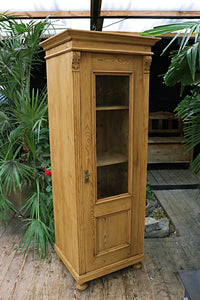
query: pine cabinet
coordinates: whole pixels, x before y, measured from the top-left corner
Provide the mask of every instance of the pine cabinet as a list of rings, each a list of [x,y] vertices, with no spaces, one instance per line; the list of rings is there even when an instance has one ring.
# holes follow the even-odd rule
[[[58,256],[63,262],[76,280],[78,289],[85,289],[88,281],[128,266],[136,264],[144,260],[144,232],[147,156],[148,113],[149,72],[151,61],[151,47],[158,39],[130,34],[111,33],[74,30],[67,30],[41,43],[46,52],[47,76],[52,174],[55,229],[55,249]]]

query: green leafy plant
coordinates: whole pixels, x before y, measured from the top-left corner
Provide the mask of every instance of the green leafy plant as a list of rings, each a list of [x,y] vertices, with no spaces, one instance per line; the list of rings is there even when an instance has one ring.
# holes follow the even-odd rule
[[[181,96],[186,86],[189,91],[182,101],[181,100],[175,111],[184,124],[184,132],[186,152],[200,145],[200,21],[189,21],[180,23],[161,26],[156,27],[141,34],[144,35],[157,35],[157,36],[170,33],[175,32],[175,35],[167,46],[163,51],[163,54],[169,46],[178,38],[182,39],[178,50],[171,52],[171,62],[167,71],[163,76],[165,85],[172,86],[180,84]],[[192,163],[193,172],[200,173],[200,153],[197,155]]]
[[[0,76],[1,80],[0,85],[0,184],[0,217],[6,226],[5,214],[11,214],[15,209],[12,203],[8,198],[19,190],[22,192],[24,187],[28,187],[30,191],[29,195],[20,213],[29,217],[25,221],[26,231],[21,243],[21,248],[26,252],[31,244],[33,247],[33,256],[36,248],[37,253],[46,256],[49,244],[53,245],[54,241],[54,230],[51,177],[45,174],[45,169],[50,167],[49,133],[48,126],[48,111],[46,87],[37,90],[31,89],[31,81],[34,68],[37,68],[41,62],[40,53],[42,50],[39,45],[42,34],[52,27],[52,25],[48,18],[42,21],[29,21],[28,23],[18,22],[5,14],[0,15]]]
[[[150,184],[147,180],[146,189],[146,199],[153,199],[154,197],[154,193],[151,188],[150,185]]]

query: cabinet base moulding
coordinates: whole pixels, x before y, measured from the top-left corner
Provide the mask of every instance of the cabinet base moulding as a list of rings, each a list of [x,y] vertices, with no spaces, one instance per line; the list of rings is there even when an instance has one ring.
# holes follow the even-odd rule
[[[141,262],[145,259],[145,255],[143,254],[136,255],[122,260],[92,271],[90,271],[84,274],[79,275],[68,260],[66,258],[56,244],[54,246],[56,252],[58,256],[63,262],[72,275],[76,281],[76,286],[79,290],[79,286],[83,286],[86,282],[111,273],[130,266],[142,265]]]

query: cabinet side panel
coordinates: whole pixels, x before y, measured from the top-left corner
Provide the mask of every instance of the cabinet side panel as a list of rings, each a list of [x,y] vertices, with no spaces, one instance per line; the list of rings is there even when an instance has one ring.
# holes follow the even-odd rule
[[[137,75],[135,78],[135,86],[137,87],[134,91],[134,126],[133,135],[134,139],[133,162],[133,189],[135,193],[135,200],[133,204],[133,209],[132,228],[136,228],[134,229],[132,238],[134,242],[133,250],[135,255],[144,253],[144,235],[145,213],[146,191],[147,165],[147,152],[148,130],[148,104],[149,82],[149,73],[144,73],[144,57],[138,57],[137,64]]]
[[[74,131],[73,91],[72,89],[73,85],[71,66],[71,52],[63,55],[57,56],[47,60],[47,71],[48,93],[49,117],[50,141],[52,176],[53,191],[54,213],[56,246],[73,267],[76,271],[78,268],[77,241],[77,227],[76,204],[75,170],[75,154]]]

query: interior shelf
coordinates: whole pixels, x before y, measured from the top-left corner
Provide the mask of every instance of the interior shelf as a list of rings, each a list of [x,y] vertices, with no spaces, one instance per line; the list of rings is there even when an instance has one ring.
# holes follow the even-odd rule
[[[114,152],[104,152],[97,154],[97,167],[105,166],[110,165],[116,164],[123,163],[128,161],[128,157],[125,155],[120,153]]]
[[[117,105],[119,106],[100,106],[96,107],[96,111],[100,111],[113,110],[127,110],[130,108],[127,106]]]

